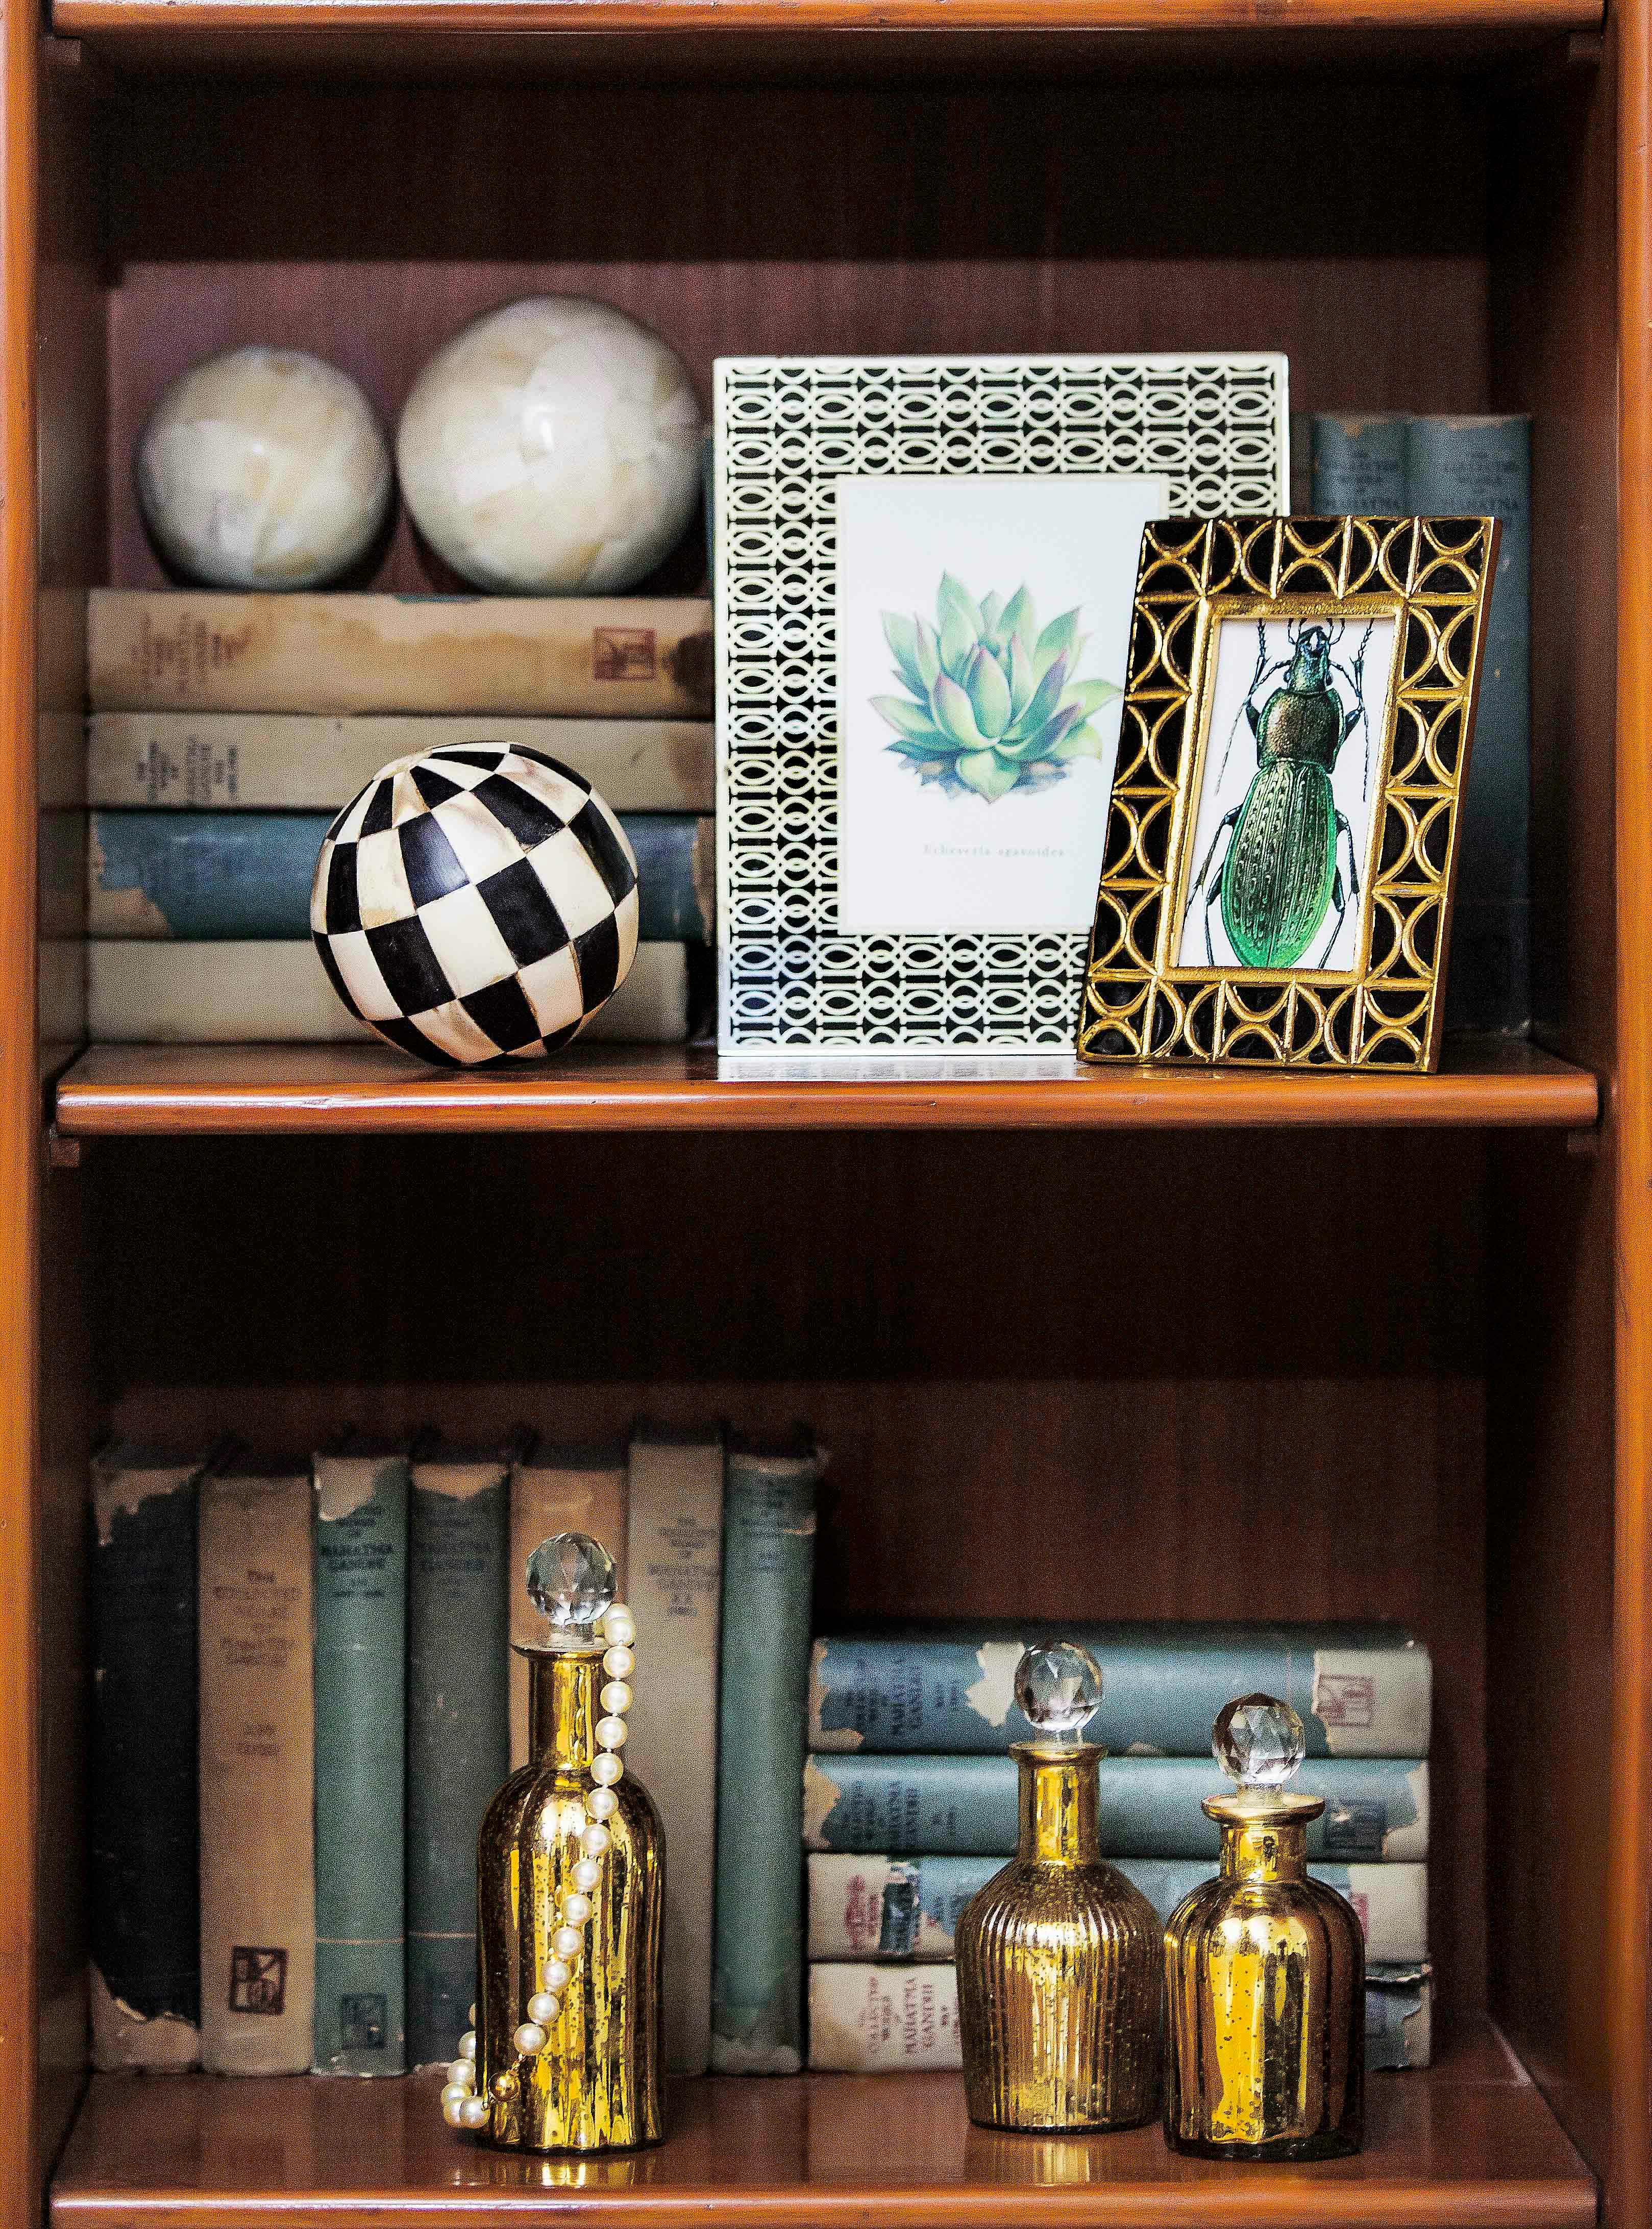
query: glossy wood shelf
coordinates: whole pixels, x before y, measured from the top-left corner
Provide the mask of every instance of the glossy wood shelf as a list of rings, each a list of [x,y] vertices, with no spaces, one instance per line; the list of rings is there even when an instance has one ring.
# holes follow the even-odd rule
[[[1322,2229],[1585,2229],[1596,2217],[1596,2185],[1538,2091],[1494,2033],[1478,2030],[1429,2072],[1374,2076],[1367,2085],[1367,2149],[1348,2162],[1266,2170],[1177,2157],[1155,2127],[1088,2140],[1000,2136],[969,2126],[956,2076],[708,2078],[673,2085],[669,2139],[655,2150],[595,2161],[539,2160],[491,2152],[445,2129],[435,2103],[440,2073],[383,2082],[96,2076],[51,2189],[53,2229],[202,2229],[254,2220],[289,2229],[414,2229],[437,2221],[497,2224],[565,2211],[615,2229],[678,2229],[714,2218],[749,2229],[1040,2229],[1272,2223]]]
[[[455,1075],[420,1070],[392,1050],[363,1045],[93,1046],[59,1080],[55,1121],[62,1136],[234,1133],[302,1134],[454,1131],[748,1130],[1479,1127],[1590,1128],[1598,1114],[1594,1076],[1527,1044],[1467,1041],[1450,1045],[1442,1071],[1431,1076],[1088,1069],[1071,1058],[992,1059],[721,1060],[710,1050],[624,1046],[571,1053],[535,1074]]]

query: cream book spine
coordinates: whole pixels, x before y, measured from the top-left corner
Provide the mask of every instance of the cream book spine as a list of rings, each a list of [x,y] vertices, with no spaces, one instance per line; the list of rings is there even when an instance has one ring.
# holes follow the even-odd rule
[[[665,1934],[666,2059],[672,2072],[704,2073],[710,2060],[722,1514],[724,1461],[721,1433],[678,1434],[643,1426],[633,1439],[629,1458],[627,1597],[636,1620],[638,1659],[626,1757],[656,1803],[665,1826],[667,1854]]]
[[[95,713],[86,724],[86,801],[94,807],[337,811],[390,761],[447,745],[511,742],[547,754],[584,775],[614,809],[621,812],[714,812],[714,731],[709,721],[554,717],[458,712],[447,715],[355,715],[164,712]]]
[[[812,2071],[875,2073],[959,2069],[961,2065],[955,1970],[951,1963],[897,1966],[843,1962],[810,1965],[809,1973],[809,2065]]]
[[[198,942],[93,940],[86,946],[88,1035],[95,1044],[382,1043],[337,999],[310,941]],[[579,1044],[681,1044],[688,1032],[687,948],[678,942],[641,943],[631,972],[582,1034]]]
[[[543,1447],[514,1468],[511,1486],[510,1530],[510,1616],[511,1644],[530,1644],[543,1639],[543,1621],[537,1617],[525,1591],[525,1574],[530,1556],[542,1541],[564,1531],[578,1531],[597,1539],[616,1558],[623,1590],[627,1525],[627,1474],[625,1449]],[[511,1768],[514,1771],[529,1762],[528,1733],[529,1666],[513,1648],[510,1667]]]
[[[92,589],[88,599],[87,686],[93,711],[159,710],[331,714],[435,713],[710,718],[713,670],[710,606],[704,600],[654,598],[412,597],[385,594],[252,593]]]
[[[236,1466],[202,1481],[200,1507],[201,2065],[212,2073],[277,2074],[308,2071],[312,2046],[315,1947],[313,1840],[313,1595],[309,1470]]]

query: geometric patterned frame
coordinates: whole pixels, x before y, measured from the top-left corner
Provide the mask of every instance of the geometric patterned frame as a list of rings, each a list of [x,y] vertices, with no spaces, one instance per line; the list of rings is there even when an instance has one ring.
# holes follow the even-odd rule
[[[1437,1065],[1460,800],[1469,766],[1481,657],[1500,530],[1494,519],[1238,519],[1173,520],[1147,527],[1135,601],[1125,701],[1097,907],[1080,1010],[1078,1050],[1085,1060],[1428,1070]],[[1352,617],[1396,613],[1396,661],[1385,732],[1376,760],[1372,860],[1356,965],[1350,972],[1174,966],[1212,688],[1216,623],[1225,616]]]
[[[836,695],[836,481],[844,477],[907,475],[1163,475],[1175,510],[1199,517],[1284,509],[1289,485],[1287,364],[1282,356],[724,358],[715,365],[713,533],[717,694],[720,1049],[755,1054],[1051,1053],[1070,1049],[1086,951],[1084,933],[847,932],[837,921],[839,755]]]

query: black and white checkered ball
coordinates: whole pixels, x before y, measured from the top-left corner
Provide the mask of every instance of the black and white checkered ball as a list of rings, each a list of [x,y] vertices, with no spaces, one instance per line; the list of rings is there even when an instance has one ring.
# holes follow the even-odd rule
[[[636,954],[639,907],[635,858],[614,814],[582,777],[544,754],[513,743],[447,744],[385,766],[332,823],[321,846],[312,890],[310,923],[323,966],[344,1005],[393,1044],[439,1066],[468,1066],[543,1057],[571,1040],[624,980]]]

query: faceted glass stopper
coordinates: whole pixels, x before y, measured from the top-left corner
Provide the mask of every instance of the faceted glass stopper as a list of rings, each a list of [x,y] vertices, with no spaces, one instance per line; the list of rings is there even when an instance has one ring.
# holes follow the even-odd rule
[[[542,1542],[528,1559],[526,1583],[530,1600],[550,1622],[555,1635],[566,1635],[595,1628],[617,1596],[618,1577],[615,1562],[598,1540],[578,1532],[566,1532]]]
[[[1015,1677],[1015,1699],[1025,1718],[1041,1733],[1077,1739],[1101,1705],[1103,1682],[1101,1669],[1093,1655],[1079,1644],[1064,1641],[1054,1645],[1030,1647],[1022,1656]]]
[[[1260,1693],[1231,1700],[1218,1715],[1213,1726],[1212,1753],[1218,1765],[1242,1787],[1271,1788],[1280,1786],[1297,1771],[1306,1752],[1304,1731],[1299,1714],[1285,1701]]]

